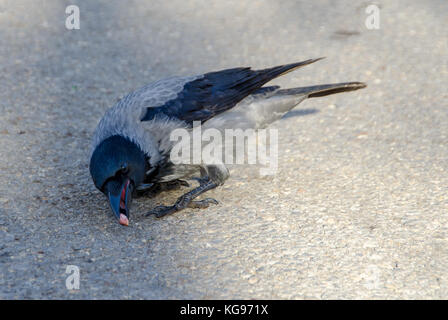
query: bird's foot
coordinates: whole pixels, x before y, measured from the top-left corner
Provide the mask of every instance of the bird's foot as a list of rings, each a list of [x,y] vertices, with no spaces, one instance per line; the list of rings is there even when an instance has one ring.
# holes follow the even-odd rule
[[[147,216],[154,215],[158,218],[162,217],[169,214],[182,210],[188,207],[191,208],[207,208],[211,204],[219,204],[215,199],[209,198],[202,200],[197,201],[193,201],[194,198],[207,191],[216,187],[217,186],[214,182],[207,180],[200,184],[200,186],[194,189],[178,198],[177,202],[172,206],[158,206],[153,209],[144,215]]]
[[[176,212],[188,207],[188,205],[192,200],[193,199],[187,195],[189,194],[185,194],[179,198],[178,199],[174,205],[170,206],[165,206],[161,205],[154,208],[152,210],[145,214],[145,216],[154,215],[158,218],[162,217],[169,214]]]
[[[212,198],[207,198],[203,200],[193,201],[193,200],[187,203],[177,203],[172,206],[165,206],[161,205],[154,208],[150,211],[145,214],[145,216],[155,215],[158,218],[171,214],[175,212],[180,211],[186,208],[194,208],[203,209],[208,208],[212,204],[216,205],[220,203]]]

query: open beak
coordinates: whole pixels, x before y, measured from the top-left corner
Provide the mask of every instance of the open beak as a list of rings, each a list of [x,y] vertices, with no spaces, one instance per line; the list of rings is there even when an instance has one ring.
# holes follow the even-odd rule
[[[132,185],[129,179],[125,179],[121,185],[116,181],[111,181],[108,183],[107,194],[111,208],[114,214],[118,220],[121,225],[129,226],[129,211],[132,198]]]

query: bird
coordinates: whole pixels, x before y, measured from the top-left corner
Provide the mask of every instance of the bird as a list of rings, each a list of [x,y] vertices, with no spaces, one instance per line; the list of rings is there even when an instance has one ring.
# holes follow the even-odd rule
[[[170,153],[175,143],[170,138],[170,133],[177,129],[192,130],[194,123],[199,123],[220,130],[231,128],[264,128],[284,115],[305,99],[324,96],[336,93],[358,90],[367,86],[363,82],[346,82],[285,89],[275,86],[264,86],[267,82],[292,71],[323,59],[317,58],[304,61],[256,70],[249,67],[239,67],[205,73],[200,75],[171,77],[153,82],[128,94],[107,110],[95,129],[92,141],[89,169],[95,187],[107,197],[112,212],[119,224],[129,226],[131,200],[149,191],[174,189],[183,186],[189,186],[188,180],[197,180],[199,185],[177,199],[173,205],[156,207],[147,212],[146,216],[154,215],[158,218],[189,208],[206,208],[218,202],[214,199],[194,200],[199,196],[208,191],[224,184],[230,175],[228,167],[224,164],[197,163],[193,164],[177,164],[171,161]]]

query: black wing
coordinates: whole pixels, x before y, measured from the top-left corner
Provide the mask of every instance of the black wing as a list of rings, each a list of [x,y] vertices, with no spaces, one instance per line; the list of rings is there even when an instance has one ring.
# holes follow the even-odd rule
[[[302,66],[318,61],[323,58],[312,59],[301,62],[260,70],[252,70],[249,68],[234,68],[205,74],[202,78],[186,83],[182,91],[178,93],[177,97],[167,102],[162,106],[158,107],[148,107],[145,115],[143,116],[142,121],[148,121],[152,119],[157,115],[165,115],[169,117],[175,117],[190,124],[194,121],[199,121],[204,122],[213,117],[233,107],[244,98],[262,87],[266,83],[275,78]]]

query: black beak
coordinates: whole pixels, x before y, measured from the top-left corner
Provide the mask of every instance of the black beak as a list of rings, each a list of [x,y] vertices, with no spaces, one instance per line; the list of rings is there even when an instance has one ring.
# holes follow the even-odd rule
[[[121,225],[128,226],[129,222],[130,205],[132,200],[132,194],[133,186],[130,181],[127,177],[123,182],[119,182],[115,180],[111,180],[107,182],[105,190],[108,197],[111,209]]]

